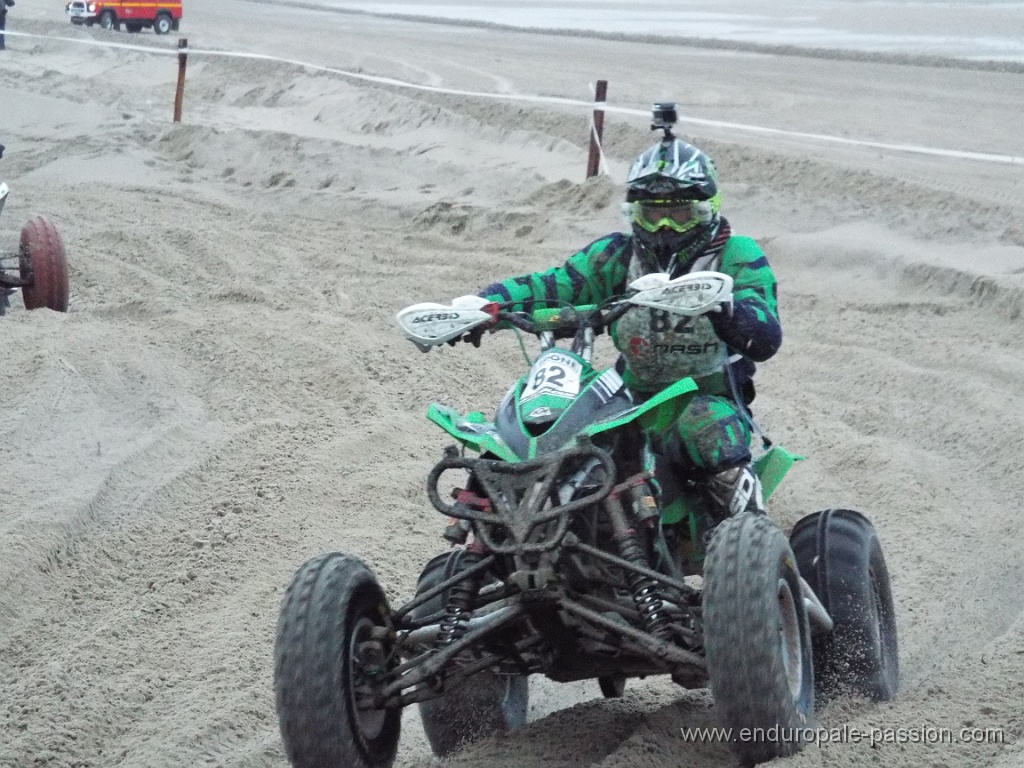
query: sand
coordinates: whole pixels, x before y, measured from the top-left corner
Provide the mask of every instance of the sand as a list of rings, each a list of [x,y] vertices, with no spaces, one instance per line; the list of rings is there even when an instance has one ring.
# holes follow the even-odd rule
[[[1004,742],[812,745],[779,766],[1021,767],[1024,705],[1023,411],[1024,170],[1020,135],[1024,80],[1018,72],[888,56],[805,55],[540,34],[332,13],[298,5],[211,0],[192,6],[180,33],[193,48],[275,55],[290,62],[191,55],[182,123],[172,124],[177,37],[72,28],[51,2],[19,0],[8,21],[8,49],[0,55],[0,176],[13,190],[0,221],[0,249],[11,252],[25,219],[45,213],[63,234],[71,266],[70,312],[25,311],[17,295],[0,335],[0,765],[68,767],[286,766],[272,700],[272,638],[282,591],[303,560],[338,549],[367,559],[396,603],[410,596],[421,564],[442,549],[442,519],[426,502],[423,479],[449,439],[423,417],[429,402],[489,411],[522,367],[510,338],[421,354],[395,330],[393,313],[414,301],[445,301],[507,275],[548,266],[622,223],[618,209],[627,162],[653,139],[642,114],[654,100],[674,98],[690,122],[679,128],[716,157],[723,181],[724,211],[737,231],[758,238],[778,276],[785,343],[759,373],[756,418],[772,439],[805,456],[770,502],[770,514],[785,528],[817,508],[852,506],[875,521],[892,575],[901,648],[902,687],[891,703],[840,700],[819,714],[824,727],[996,728]],[[604,701],[595,682],[561,685],[535,677],[527,727],[468,746],[450,764],[494,768],[735,766],[725,745],[683,741],[679,728],[714,723],[710,697],[660,679],[630,682],[623,700]],[[605,136],[608,175],[585,180],[588,108],[450,94],[357,80],[294,61],[447,89],[589,100],[597,77],[610,81]],[[436,766],[412,708],[405,713],[397,767]],[[992,155],[987,160],[905,151],[891,145]],[[861,144],[750,130],[743,125],[844,138]],[[110,42],[161,49],[166,55],[113,47]]]

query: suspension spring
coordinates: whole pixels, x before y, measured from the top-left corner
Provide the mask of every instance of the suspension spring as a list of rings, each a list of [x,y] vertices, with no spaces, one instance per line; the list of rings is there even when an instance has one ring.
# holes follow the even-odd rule
[[[670,639],[671,631],[668,625],[671,619],[664,609],[663,601],[660,595],[657,582],[652,578],[630,570],[627,577],[634,601],[641,615],[641,621],[647,632],[660,639]],[[649,567],[641,545],[633,529],[626,529],[616,536],[621,557],[632,564],[644,567]]]
[[[473,603],[479,589],[483,574],[477,573],[450,587],[443,617],[440,623],[440,632],[435,646],[439,648],[449,644],[462,637],[467,630],[468,623],[472,617]],[[462,568],[469,569],[483,559],[484,554],[472,549],[466,549],[462,561]]]

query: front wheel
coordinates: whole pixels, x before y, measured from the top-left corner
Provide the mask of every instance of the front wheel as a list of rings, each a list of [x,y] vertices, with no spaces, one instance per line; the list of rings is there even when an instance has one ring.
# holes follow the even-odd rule
[[[102,28],[108,30],[119,30],[119,23],[115,14],[111,11],[104,11],[99,18],[99,23]]]
[[[744,763],[757,763],[797,752],[814,711],[814,689],[810,628],[800,589],[799,572],[785,535],[766,516],[746,513],[723,521],[714,532],[704,566],[703,610],[706,658],[713,701],[721,726],[732,732],[731,746]]]
[[[794,526],[790,540],[800,571],[835,623],[831,632],[813,638],[814,662],[819,695],[824,698],[850,693],[886,702],[896,694],[899,679],[898,647],[894,608],[888,571],[877,535],[870,521],[860,513],[850,509],[829,509],[805,516]]]
[[[367,706],[365,700],[379,690],[395,660],[392,645],[382,638],[388,633],[380,631],[390,611],[382,591],[370,569],[354,556],[332,552],[310,560],[299,569],[284,595],[278,621],[275,648],[275,695],[280,728],[287,757],[295,768],[388,768],[394,762],[400,731],[400,708],[374,709]]]
[[[520,727],[525,723],[528,704],[528,677],[521,675],[500,675],[484,669],[466,680],[463,684],[436,697],[420,702],[418,706],[424,730],[433,753],[440,757],[446,756],[468,743],[493,732],[506,732]],[[421,594],[454,575],[463,568],[464,550],[453,550],[433,558],[423,569],[417,585],[417,593]],[[447,596],[447,591],[414,609],[411,617],[418,620],[439,621],[442,616]]]
[[[28,221],[21,230],[19,257],[20,276],[29,282],[21,288],[26,309],[48,308],[55,311],[64,312],[68,311],[69,295],[69,283],[68,266],[64,244],[54,224],[47,218],[39,216]]]
[[[169,33],[172,28],[172,22],[171,17],[166,14],[160,14],[156,16],[153,26],[155,34],[164,35]]]

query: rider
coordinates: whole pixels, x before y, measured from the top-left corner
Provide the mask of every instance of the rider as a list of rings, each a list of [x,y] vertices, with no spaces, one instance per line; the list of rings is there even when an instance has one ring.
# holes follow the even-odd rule
[[[782,334],[778,317],[776,279],[763,252],[752,238],[733,234],[729,223],[720,213],[721,196],[714,164],[707,154],[672,135],[670,123],[651,126],[663,129],[665,138],[642,153],[629,169],[624,211],[631,223],[632,234],[616,232],[596,240],[568,258],[565,265],[493,283],[478,294],[491,301],[515,303],[514,309],[529,311],[534,304],[594,304],[626,292],[627,285],[643,274],[661,272],[676,277],[690,272],[707,270],[725,273],[734,278],[733,303],[699,317],[681,317],[662,310],[636,308],[618,321],[611,336],[620,354],[618,367],[629,390],[641,401],[680,379],[691,375],[700,387],[675,424],[660,434],[651,435],[654,450],[684,477],[701,480],[711,503],[712,525],[742,511],[765,512],[760,483],[751,466],[751,421],[746,406],[753,400],[755,363],[769,359],[781,346]]]

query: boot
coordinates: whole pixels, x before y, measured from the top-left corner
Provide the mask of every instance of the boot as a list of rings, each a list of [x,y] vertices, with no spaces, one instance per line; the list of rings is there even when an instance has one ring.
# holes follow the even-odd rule
[[[747,512],[755,514],[765,514],[765,508],[760,481],[749,464],[728,469],[713,475],[708,482],[708,493],[715,508],[712,512],[719,522],[727,517]]]

